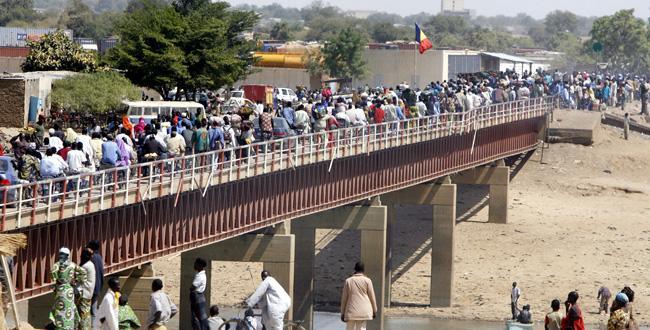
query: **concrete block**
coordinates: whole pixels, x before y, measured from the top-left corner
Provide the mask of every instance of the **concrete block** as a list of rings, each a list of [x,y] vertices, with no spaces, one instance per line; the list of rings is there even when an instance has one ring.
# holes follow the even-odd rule
[[[508,221],[508,185],[490,185],[489,192],[489,211],[488,222],[493,223],[506,224]]]
[[[384,231],[383,223],[371,220],[378,218],[386,217],[386,206],[345,206],[322,212],[297,219],[291,224],[295,228],[311,228],[332,229],[355,230],[367,230]]]
[[[456,217],[455,195],[454,193],[452,205],[433,205],[433,221],[432,244],[431,267],[430,304],[433,307],[450,307],[453,299],[454,260],[455,252],[455,239],[454,241]],[[449,185],[449,189],[455,190],[455,185]]]
[[[302,229],[292,228],[292,232],[295,237],[296,247],[296,251],[294,267],[294,286],[293,313],[294,319],[303,320],[306,329],[313,329],[313,293],[314,287],[313,283],[315,258],[315,228]]]
[[[194,263],[196,258],[196,254],[191,253],[192,251],[181,253],[180,286],[180,302],[178,303],[179,313],[179,329],[191,329],[191,320],[192,316],[191,312],[190,295],[190,289],[194,277],[196,273],[194,269]],[[205,295],[207,312],[209,313],[211,290],[211,279],[212,275],[211,268],[211,259],[205,257],[201,257],[207,260],[206,275],[207,285],[204,293]]]

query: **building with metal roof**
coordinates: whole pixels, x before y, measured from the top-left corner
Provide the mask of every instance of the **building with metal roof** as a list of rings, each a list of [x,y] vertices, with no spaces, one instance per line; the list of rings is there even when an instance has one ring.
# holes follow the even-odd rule
[[[524,72],[533,72],[533,61],[520,57],[502,53],[482,52],[481,55],[481,62],[484,71],[504,71],[509,70],[514,71],[520,74]]]

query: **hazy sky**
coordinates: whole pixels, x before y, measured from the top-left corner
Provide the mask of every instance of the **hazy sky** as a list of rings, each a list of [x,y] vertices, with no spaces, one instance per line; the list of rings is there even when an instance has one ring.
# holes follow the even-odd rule
[[[634,8],[636,16],[647,19],[650,15],[650,1],[646,0],[536,0],[465,0],[465,7],[476,11],[476,15],[494,16],[499,14],[512,15],[523,12],[537,18],[542,18],[550,11],[557,9],[570,11],[583,16],[602,16],[612,14],[618,10]],[[436,13],[440,10],[440,0],[322,0],[327,3],[346,9],[355,10],[372,10],[397,13],[403,15],[413,14],[421,12]],[[247,4],[264,5],[276,2],[286,6],[302,7],[309,4],[313,0],[225,0],[234,5],[245,3]]]

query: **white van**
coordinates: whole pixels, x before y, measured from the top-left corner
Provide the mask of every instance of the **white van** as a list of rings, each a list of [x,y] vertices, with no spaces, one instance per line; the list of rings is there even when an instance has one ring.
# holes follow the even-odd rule
[[[195,102],[173,101],[138,101],[134,102],[122,102],[127,108],[127,114],[131,123],[137,123],[141,117],[148,123],[150,123],[152,119],[158,118],[159,115],[171,116],[171,114],[176,112],[181,113],[186,113],[190,118],[192,113],[195,117],[202,116],[205,118],[205,109],[203,105]]]
[[[291,102],[296,103],[298,100],[296,93],[291,89],[289,88],[276,88],[275,92],[275,96],[278,101],[283,102]]]

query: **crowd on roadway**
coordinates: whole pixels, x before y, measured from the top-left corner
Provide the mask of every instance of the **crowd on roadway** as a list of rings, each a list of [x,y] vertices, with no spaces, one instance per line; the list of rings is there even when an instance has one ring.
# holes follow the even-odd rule
[[[622,290],[615,295],[610,307],[609,303],[612,296],[611,291],[606,286],[602,286],[597,290],[598,308],[598,314],[610,314],[607,323],[607,330],[618,330],[639,329],[634,317],[633,304],[635,295],[634,291],[628,286],[624,286]],[[551,301],[551,311],[544,316],[544,324],[545,330],[585,330],[585,318],[579,303],[578,302],[580,296],[577,290],[569,293],[564,304],[564,314],[560,310],[561,306],[559,298]],[[521,290],[515,281],[512,285],[511,296],[511,300],[512,320],[524,324],[531,324],[533,319],[530,305],[526,304],[519,308],[519,303],[521,296]]]
[[[59,330],[121,330],[140,329],[165,330],[171,319],[180,311],[165,291],[162,279],[152,279],[148,313],[146,320],[140,320],[129,303],[129,297],[123,293],[119,277],[110,277],[105,280],[104,265],[100,242],[93,239],[81,252],[79,263],[73,262],[71,251],[66,247],[60,248],[57,261],[51,266],[51,278],[53,282],[54,301],[48,316],[49,322],[44,328]],[[225,319],[219,316],[220,312],[218,305],[208,306],[205,294],[208,285],[206,271],[208,261],[196,257],[194,264],[195,273],[188,293],[180,293],[189,295],[189,307],[190,323],[177,325],[179,329],[205,330],[221,330],[230,329],[233,324],[233,330],[283,330],[285,322],[285,316],[292,304],[292,299],[280,283],[266,270],[261,272],[261,282],[256,289],[239,307],[245,309],[244,318]],[[354,273],[345,280],[341,296],[341,320],[346,323],[348,330],[365,330],[367,322],[376,318],[378,309],[372,282],[364,273],[365,268],[363,262],[357,262],[354,267]],[[5,325],[5,319],[0,316],[0,329]],[[147,299],[142,297],[135,297],[139,302]],[[259,310],[262,314],[255,314],[254,308]]]
[[[483,106],[539,97],[557,92],[561,81],[548,79],[549,73],[541,71],[521,74],[511,71],[461,75],[455,80],[432,82],[422,89],[410,87],[407,83],[387,88],[371,88],[367,86],[353,90],[343,89],[335,96],[329,86],[319,90],[298,89],[297,101],[266,104],[259,102],[255,105],[226,110],[220,103],[211,104],[209,99],[203,100],[210,111],[204,116],[175,112],[168,116],[162,115],[148,122],[141,118],[133,124],[126,115],[103,124],[98,123],[76,130],[57,123],[46,127],[46,118],[42,116],[29,128],[10,140],[14,160],[13,164],[20,182],[32,182],[36,180],[79,174],[173,157],[219,150],[225,150],[262,141],[314,132],[323,132],[323,139],[335,139],[334,135],[325,132],[339,128],[364,126],[429,116],[437,119],[441,114],[464,112]],[[226,158],[246,157],[247,154],[229,153]],[[7,148],[1,148],[0,153],[11,153]]]
[[[647,114],[647,102],[649,95],[650,87],[650,83],[646,77],[618,74],[590,74],[586,72],[576,72],[567,74],[556,71],[549,79],[553,79],[562,82],[557,85],[558,89],[556,93],[560,95],[564,107],[576,109],[599,111],[608,107],[619,107],[624,111],[626,105],[636,100],[641,102],[641,113]]]

